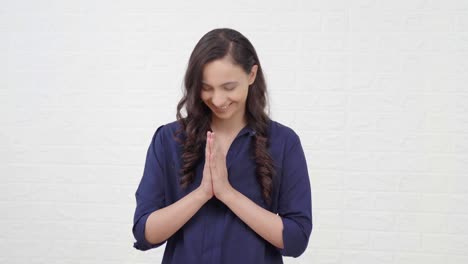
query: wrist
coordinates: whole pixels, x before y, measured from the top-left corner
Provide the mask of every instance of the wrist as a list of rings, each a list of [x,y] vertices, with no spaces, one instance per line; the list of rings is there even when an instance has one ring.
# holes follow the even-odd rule
[[[212,198],[211,197],[211,196],[206,193],[202,188],[198,187],[193,192],[197,200],[198,200],[204,204],[205,203]]]
[[[236,190],[230,185],[229,185],[223,193],[218,197],[217,198],[225,204],[229,204],[232,199],[234,198]]]

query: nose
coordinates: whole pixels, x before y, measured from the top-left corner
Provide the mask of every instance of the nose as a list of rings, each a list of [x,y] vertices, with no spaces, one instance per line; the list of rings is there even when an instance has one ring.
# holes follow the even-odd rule
[[[214,92],[212,98],[212,104],[216,106],[216,107],[220,107],[224,106],[226,101],[226,97],[224,93],[217,91],[219,92]]]

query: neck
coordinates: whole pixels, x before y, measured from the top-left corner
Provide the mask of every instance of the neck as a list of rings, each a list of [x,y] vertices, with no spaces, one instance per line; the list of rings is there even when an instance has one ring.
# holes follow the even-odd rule
[[[236,133],[244,127],[246,126],[247,122],[246,116],[244,115],[239,116],[241,117],[232,117],[234,118],[228,120],[220,119],[213,115],[211,125],[211,127],[215,133],[216,132],[226,134]]]

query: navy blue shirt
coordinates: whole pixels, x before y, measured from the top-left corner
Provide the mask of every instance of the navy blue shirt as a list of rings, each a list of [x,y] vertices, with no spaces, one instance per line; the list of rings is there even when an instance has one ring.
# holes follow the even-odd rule
[[[132,230],[136,241],[133,247],[143,251],[158,247],[167,242],[162,263],[201,263],[205,264],[274,263],[283,263],[282,256],[291,256],[296,257],[302,254],[306,249],[312,229],[311,192],[306,160],[299,137],[292,129],[270,119],[268,133],[270,144],[268,148],[277,173],[273,179],[272,201],[269,207],[263,200],[260,187],[255,174],[255,161],[251,156],[250,149],[255,132],[247,125],[238,134],[230,146],[226,159],[229,181],[233,188],[240,192],[260,206],[280,216],[283,222],[283,249],[277,248],[257,234],[220,201],[215,196],[204,204],[187,223],[166,241],[156,244],[149,243],[145,238],[145,226],[148,216],[154,211],[174,203],[198,187],[201,182],[204,163],[204,156],[197,167],[193,183],[186,189],[182,189],[179,184],[179,171],[182,166],[181,147],[173,138],[173,134],[180,126],[177,121],[161,126],[156,130],[148,149],[143,175],[135,194],[137,202]]]

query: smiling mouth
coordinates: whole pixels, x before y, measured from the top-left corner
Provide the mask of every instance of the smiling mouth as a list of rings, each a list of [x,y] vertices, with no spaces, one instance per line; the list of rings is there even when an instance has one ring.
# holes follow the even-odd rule
[[[215,109],[218,111],[223,112],[227,110],[232,103],[230,103],[230,104],[224,107],[216,107],[215,105]]]

